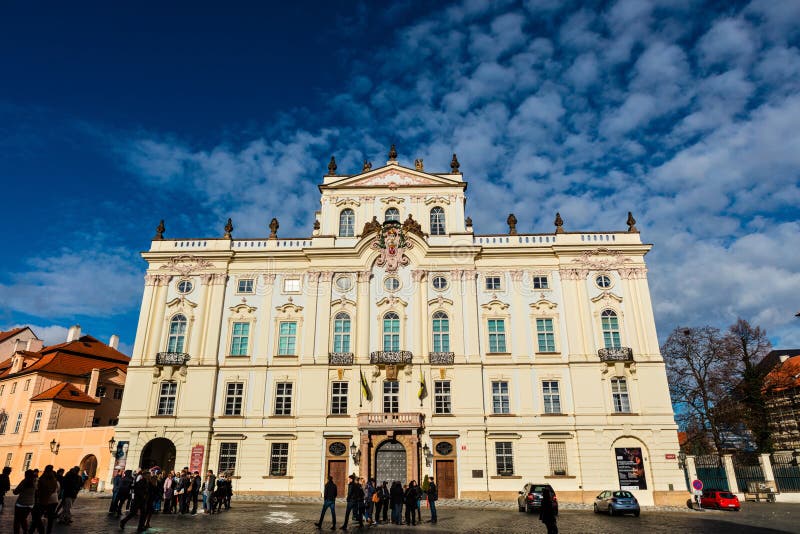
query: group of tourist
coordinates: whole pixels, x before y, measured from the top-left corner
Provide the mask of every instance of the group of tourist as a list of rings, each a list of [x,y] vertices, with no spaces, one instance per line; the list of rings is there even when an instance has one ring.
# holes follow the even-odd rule
[[[230,509],[232,490],[231,477],[225,472],[216,477],[210,469],[203,478],[198,471],[191,472],[186,467],[179,472],[171,471],[167,473],[156,468],[134,472],[130,470],[115,472],[112,482],[112,500],[108,513],[120,519],[124,507],[128,511],[120,521],[120,528],[124,528],[126,523],[138,515],[138,533],[150,528],[150,519],[154,513],[175,514],[196,514],[201,497],[203,513],[211,514]]]
[[[43,534],[51,532],[56,522],[68,525],[72,523],[72,505],[87,477],[80,474],[77,465],[66,472],[63,468],[55,471],[52,465],[47,465],[41,473],[38,469],[29,469],[25,471],[23,479],[12,491],[17,498],[14,508],[13,529],[14,534],[18,534],[38,532]],[[4,511],[4,496],[11,488],[10,476],[12,471],[11,467],[5,467],[0,475],[0,512]]]
[[[393,525],[416,525],[422,523],[421,506],[423,499],[427,502],[430,512],[430,523],[437,523],[436,501],[438,500],[438,489],[433,478],[423,484],[424,490],[413,480],[404,485],[394,480],[390,488],[387,480],[378,486],[374,478],[366,480],[353,474],[349,478],[346,497],[347,502],[344,520],[341,530],[346,530],[351,514],[354,522],[358,522],[359,526],[389,523],[389,515]],[[323,505],[319,520],[315,525],[321,529],[327,509],[330,509],[332,521],[331,531],[336,529],[335,499],[338,495],[338,488],[330,475],[324,488]]]

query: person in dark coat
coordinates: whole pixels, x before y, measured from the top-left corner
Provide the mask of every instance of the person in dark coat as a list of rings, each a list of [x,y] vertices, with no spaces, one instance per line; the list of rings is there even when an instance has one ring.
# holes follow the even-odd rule
[[[390,502],[390,492],[387,481],[383,481],[382,485],[377,490],[379,500],[375,515],[376,522],[381,523],[388,523],[388,510]]]
[[[547,534],[558,534],[556,513],[553,500],[553,494],[549,487],[545,487],[542,491],[542,498],[539,519],[547,526]]]
[[[114,475],[112,479],[112,496],[111,501],[109,505],[109,509],[108,514],[112,516],[115,512],[115,506],[119,492],[120,484],[123,478],[123,473],[120,469],[119,471],[115,471]]]
[[[404,497],[404,491],[399,481],[394,481],[390,490],[390,502],[392,510],[392,524],[401,525],[401,513]]]
[[[322,528],[322,525],[327,508],[331,509],[332,523],[331,530],[335,530],[336,528],[335,500],[337,496],[337,487],[333,480],[333,476],[328,476],[328,480],[324,487],[323,506],[321,512],[319,521],[315,524],[318,528]]]
[[[349,477],[350,481],[347,490],[347,503],[344,522],[340,530],[347,530],[347,525],[351,512],[353,513],[354,517],[359,523],[359,527],[363,527],[363,520],[358,513],[358,509],[362,502],[364,497],[364,492],[354,473]]]
[[[202,484],[202,479],[198,471],[195,471],[191,478],[191,495],[192,507],[191,514],[196,514],[197,512],[198,503],[200,492],[200,488]]]
[[[438,489],[433,478],[430,478],[429,483],[429,489],[427,495],[427,499],[429,506],[431,517],[430,521],[432,524],[436,524],[438,520],[436,508],[435,504],[438,499]]]
[[[119,523],[120,529],[124,529],[126,523],[135,516],[139,515],[139,522],[137,532],[143,532],[147,516],[147,511],[149,488],[149,472],[143,471],[137,478],[133,485],[133,502],[130,510],[123,519]]]
[[[117,518],[121,517],[122,508],[125,503],[130,501],[133,483],[134,481],[131,470],[126,470],[120,481],[116,496],[112,504],[112,510]]]
[[[406,524],[416,525],[416,512],[418,504],[419,492],[415,481],[412,480],[409,484],[404,496],[405,512],[405,520]]]
[[[79,473],[80,469],[76,466],[67,472],[64,477],[62,486],[63,496],[61,504],[62,512],[59,521],[64,524],[68,524],[72,523],[72,516],[71,511],[72,505],[78,494],[83,484],[83,480]]]
[[[12,467],[4,467],[0,476],[0,513],[2,513],[4,509],[4,502],[5,494],[11,489],[10,474],[12,471]]]

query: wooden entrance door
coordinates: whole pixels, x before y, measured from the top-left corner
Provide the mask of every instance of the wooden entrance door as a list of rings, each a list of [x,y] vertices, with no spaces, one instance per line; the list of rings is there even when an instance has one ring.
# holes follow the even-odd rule
[[[454,460],[436,460],[436,474],[435,481],[438,487],[439,498],[455,498],[455,479]]]
[[[334,478],[333,480],[337,487],[337,493],[340,498],[346,496],[347,488],[347,460],[328,460],[328,475]]]

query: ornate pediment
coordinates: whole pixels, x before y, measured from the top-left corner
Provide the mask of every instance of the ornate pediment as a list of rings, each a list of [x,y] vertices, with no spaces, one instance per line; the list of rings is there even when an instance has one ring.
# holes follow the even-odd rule
[[[356,176],[352,176],[327,185],[334,188],[367,187],[388,187],[392,189],[396,187],[431,186],[446,186],[461,185],[462,181],[427,173],[423,171],[405,168],[398,165],[392,165],[378,169],[369,171]]]
[[[535,311],[543,312],[557,309],[557,304],[553,302],[546,299],[541,299],[534,303],[530,304],[531,309]]]
[[[498,299],[494,299],[485,304],[481,305],[481,308],[487,311],[494,311],[494,312],[507,310],[509,308],[509,304],[503,302]]]
[[[335,300],[331,301],[330,308],[338,307],[356,307],[357,303],[350,299],[345,298],[335,299]]]
[[[388,306],[392,307],[399,304],[404,307],[407,307],[408,303],[402,299],[393,295],[383,298],[375,303],[379,307]]]
[[[252,315],[256,312],[256,308],[248,305],[246,302],[244,302],[230,308],[229,309],[232,313],[234,317],[239,318]]]
[[[340,197],[335,200],[334,204],[338,207],[343,206],[353,206],[357,207],[361,205],[361,202],[357,198],[347,197]]]
[[[621,303],[623,299],[619,296],[615,294],[610,291],[606,290],[601,293],[595,297],[590,300],[595,303],[603,301],[615,301]]]
[[[429,196],[425,198],[424,202],[426,205],[437,204],[441,204],[450,205],[450,198],[443,196]]]
[[[594,250],[588,250],[583,252],[580,257],[573,259],[571,263],[575,266],[587,270],[601,271],[608,270],[615,270],[626,266],[633,261],[629,258],[624,256],[621,251],[616,251],[602,247]]]
[[[189,310],[197,307],[199,305],[189,300],[184,297],[177,297],[166,303],[166,308],[171,310],[176,308],[181,309]]]
[[[275,309],[283,314],[292,313],[298,313],[302,311],[303,307],[297,305],[290,301],[280,306],[277,306]]]
[[[186,276],[192,273],[196,273],[206,269],[213,268],[213,265],[208,261],[202,258],[197,258],[187,255],[174,256],[164,265],[159,268],[162,270],[167,270],[176,272],[184,276]]]
[[[429,306],[440,306],[446,305],[451,306],[453,305],[453,301],[444,297],[440,295],[435,298],[428,300]]]
[[[401,197],[394,196],[391,196],[387,197],[381,197],[380,202],[387,204],[395,203],[396,204],[400,204],[405,202],[405,199]]]

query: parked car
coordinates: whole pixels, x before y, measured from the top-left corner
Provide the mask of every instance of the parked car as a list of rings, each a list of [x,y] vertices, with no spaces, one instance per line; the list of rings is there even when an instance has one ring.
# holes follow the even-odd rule
[[[542,492],[544,488],[548,488],[553,496],[554,513],[558,516],[558,503],[554,489],[548,484],[539,484],[527,483],[519,493],[518,500],[518,511],[531,513],[541,510]]]
[[[593,508],[595,513],[606,512],[610,515],[632,514],[637,517],[640,515],[640,507],[638,501],[631,492],[622,490],[607,490],[602,492],[596,497]]]
[[[739,511],[741,507],[737,496],[729,491],[713,489],[704,490],[701,497],[701,507],[706,508],[726,509],[730,510]]]

